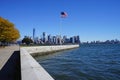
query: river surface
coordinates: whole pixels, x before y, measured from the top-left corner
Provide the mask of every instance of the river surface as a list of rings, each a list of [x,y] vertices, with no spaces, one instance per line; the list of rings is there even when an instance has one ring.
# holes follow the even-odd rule
[[[56,53],[44,56],[40,56],[35,58],[45,69],[55,80],[120,80],[120,44],[104,44],[90,45],[86,44],[88,45],[81,45],[80,48],[72,49],[73,50],[68,50],[60,52],[56,52]]]

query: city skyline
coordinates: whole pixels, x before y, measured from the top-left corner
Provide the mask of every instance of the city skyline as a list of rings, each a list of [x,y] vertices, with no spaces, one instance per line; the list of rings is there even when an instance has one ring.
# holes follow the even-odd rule
[[[33,30],[33,36],[24,36],[24,37],[20,42],[22,41],[23,45],[26,38],[27,39],[32,40],[32,42],[30,43],[35,44],[42,44],[43,46],[43,44],[47,45],[45,44],[50,45],[56,45],[69,44],[80,44],[80,39],[79,35],[75,35],[70,37],[67,37],[67,35],[62,36],[60,35],[56,35],[46,34],[46,32],[43,32],[41,37],[39,36],[35,36],[36,33],[34,32],[36,31],[34,27]]]
[[[4,18],[9,20],[9,21],[14,23],[16,27],[20,32],[21,36],[21,40],[25,35],[31,36],[33,35],[32,31],[34,27],[36,30],[36,36],[40,36],[39,34],[43,32],[51,33],[51,35],[55,35],[59,34],[63,36],[64,34],[68,36],[68,37],[76,35],[79,35],[82,42],[87,41],[96,41],[98,40],[103,41],[107,40],[118,39],[120,40],[120,30],[119,32],[120,26],[120,9],[120,4],[119,6],[120,1],[118,0],[94,0],[68,0],[70,1],[64,0],[57,1],[55,0],[17,0],[19,1],[13,0],[1,0],[0,7],[0,16]],[[66,18],[62,18],[61,19],[60,14],[63,10],[64,11],[67,13],[67,17]]]

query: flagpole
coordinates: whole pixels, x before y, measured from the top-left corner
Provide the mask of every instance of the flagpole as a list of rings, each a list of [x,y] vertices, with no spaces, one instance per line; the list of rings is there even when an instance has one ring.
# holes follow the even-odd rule
[[[62,26],[63,18],[66,18],[67,17],[67,13],[65,12],[61,12],[60,21],[60,43],[62,46],[62,40],[61,36],[62,30]]]
[[[59,35],[60,39],[60,45],[62,45],[62,40],[61,42],[62,38],[61,40],[62,28],[62,18],[60,16],[60,29],[59,27],[60,31]]]

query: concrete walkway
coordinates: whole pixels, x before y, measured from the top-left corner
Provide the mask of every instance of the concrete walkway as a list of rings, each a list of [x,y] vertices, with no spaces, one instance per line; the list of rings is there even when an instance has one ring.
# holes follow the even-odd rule
[[[0,48],[0,80],[21,80],[21,75],[20,60],[20,55],[19,46],[11,46],[4,48]]]
[[[8,60],[13,53],[15,51],[19,51],[19,46],[7,46],[9,47],[1,48],[0,49],[0,71],[2,68]]]

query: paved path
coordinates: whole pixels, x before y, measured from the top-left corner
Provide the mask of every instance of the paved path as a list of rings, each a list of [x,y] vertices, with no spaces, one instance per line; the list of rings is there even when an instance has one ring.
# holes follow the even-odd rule
[[[14,52],[15,51],[19,51],[19,46],[13,45],[15,46],[9,46],[4,48],[0,48],[0,70],[1,70],[11,56]]]

